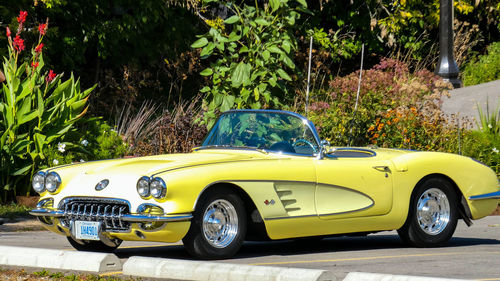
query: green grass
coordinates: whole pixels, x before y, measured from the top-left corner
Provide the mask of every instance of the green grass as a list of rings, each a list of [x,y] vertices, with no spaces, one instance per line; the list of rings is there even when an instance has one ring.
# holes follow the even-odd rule
[[[142,280],[141,278],[105,276],[101,276],[93,274],[67,273],[54,272],[44,269],[40,271],[29,272],[22,269],[7,269],[0,267],[0,280],[38,280],[63,281],[137,281]]]
[[[24,206],[17,205],[13,203],[10,204],[0,205],[0,216],[1,218],[5,218],[12,219],[18,217],[23,217],[28,216],[28,212],[31,208]]]

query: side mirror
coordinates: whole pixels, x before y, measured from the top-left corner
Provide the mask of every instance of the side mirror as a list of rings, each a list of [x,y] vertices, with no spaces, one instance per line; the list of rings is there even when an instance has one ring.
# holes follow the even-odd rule
[[[326,153],[327,154],[331,153],[336,150],[329,147],[331,146],[331,145],[329,141],[325,140],[321,140],[320,144],[321,146],[320,148],[319,159],[323,159]]]

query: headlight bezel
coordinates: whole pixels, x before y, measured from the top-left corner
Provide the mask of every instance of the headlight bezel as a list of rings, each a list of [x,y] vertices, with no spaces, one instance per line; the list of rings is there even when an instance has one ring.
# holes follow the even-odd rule
[[[52,171],[52,172],[47,173],[45,177],[45,188],[48,192],[52,194],[57,193],[61,184],[61,178],[58,173]],[[51,188],[49,189],[49,185],[48,181],[50,180],[53,179],[54,181],[50,186],[55,186],[55,188]]]
[[[150,194],[153,198],[157,199],[161,199],[165,197],[166,196],[167,188],[165,181],[161,178],[160,177],[156,177],[152,179],[150,183]],[[156,191],[158,188],[152,185],[156,183],[159,183],[160,192],[156,194],[158,195],[153,194],[153,188],[155,188]]]
[[[136,187],[137,192],[140,197],[144,199],[148,199],[151,197],[150,190],[150,178],[146,176],[142,176],[137,182]],[[144,186],[140,186],[141,181],[142,182],[147,184]],[[143,189],[145,190],[145,192],[140,190]]]
[[[166,196],[167,190],[167,186],[165,182],[162,178],[158,177],[153,177],[143,176],[136,182],[136,190],[138,194],[142,199],[147,200],[153,198],[156,200],[163,200]]]
[[[41,194],[46,191],[45,184],[46,173],[42,171],[39,171],[33,176],[32,181],[32,187],[37,193]],[[41,187],[42,188],[36,188],[35,186],[35,182],[39,182]],[[36,178],[38,178],[39,180],[35,181]],[[41,184],[40,182],[40,178],[41,176]]]

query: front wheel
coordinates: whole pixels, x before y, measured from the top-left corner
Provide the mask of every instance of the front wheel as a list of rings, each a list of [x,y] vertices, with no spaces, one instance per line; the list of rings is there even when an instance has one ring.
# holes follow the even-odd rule
[[[190,254],[198,258],[205,259],[222,259],[231,257],[238,251],[243,243],[246,233],[246,215],[243,201],[235,194],[229,190],[222,189],[212,191],[202,198],[194,213],[190,229],[187,235],[183,238],[183,242],[186,249]]]
[[[441,178],[431,178],[419,185],[414,191],[412,196],[407,220],[403,226],[398,232],[401,239],[411,245],[419,247],[434,247],[443,245],[451,238],[456,228],[458,216],[457,196],[453,187],[449,182]]]

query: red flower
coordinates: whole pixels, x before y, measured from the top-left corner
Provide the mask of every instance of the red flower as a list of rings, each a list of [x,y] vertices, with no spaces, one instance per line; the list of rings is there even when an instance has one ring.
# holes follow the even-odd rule
[[[35,52],[37,53],[41,53],[42,51],[43,45],[44,47],[43,43],[41,43],[35,48]]]
[[[46,34],[47,26],[47,24],[40,24],[38,28],[38,30],[40,34],[41,36],[42,34],[42,36]]]
[[[49,83],[55,78],[57,74],[52,71],[54,70],[50,70],[46,78],[46,81]]]
[[[31,66],[35,69],[39,66],[39,62],[33,62],[32,61]]]
[[[8,26],[6,29],[6,33],[7,37],[10,37],[11,36],[11,32]]]
[[[17,20],[19,24],[23,24],[25,21],[28,13],[25,11],[20,11],[20,13],[18,17],[17,16]]]
[[[24,40],[18,35],[16,35],[16,37],[14,39],[13,45],[17,52],[20,52],[24,50],[25,48],[24,44]]]

